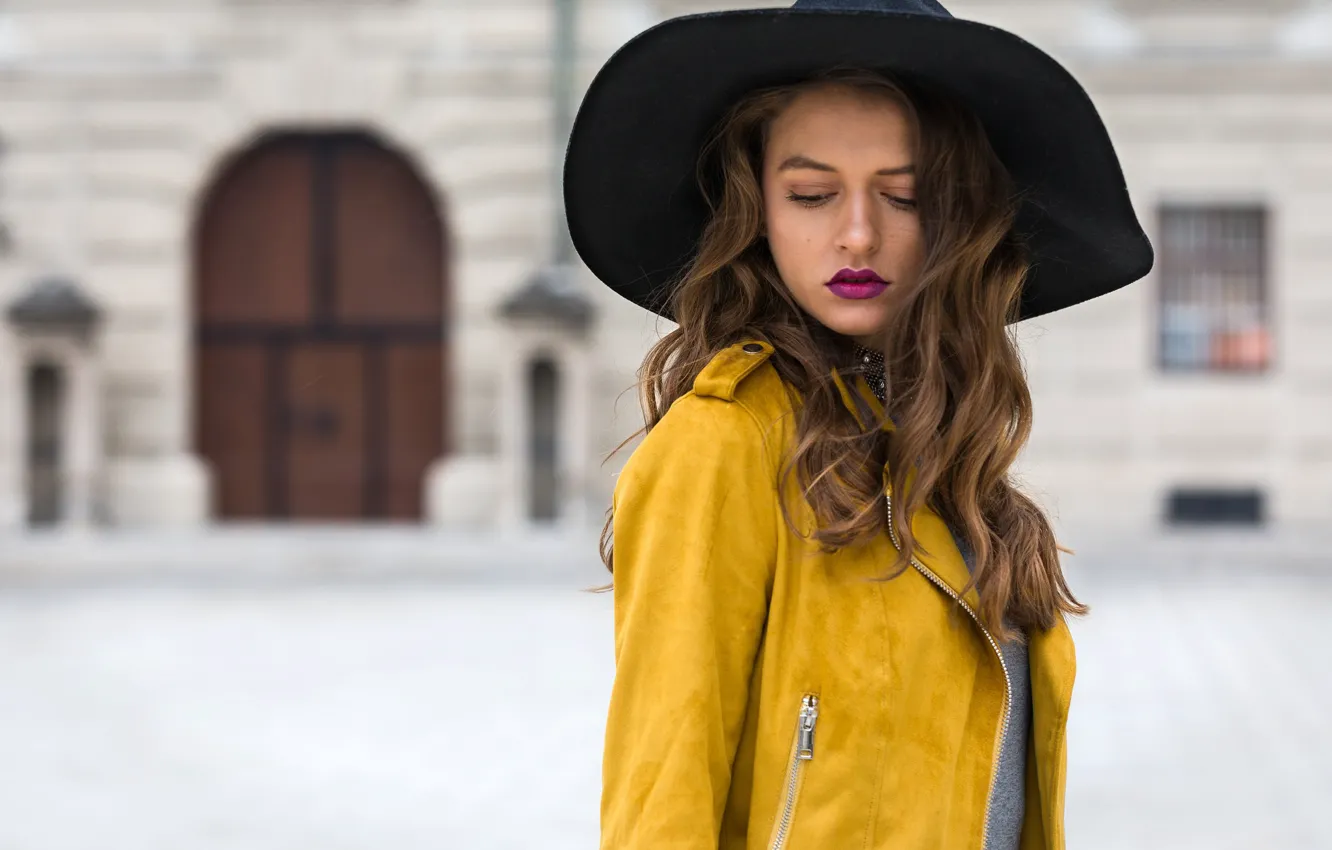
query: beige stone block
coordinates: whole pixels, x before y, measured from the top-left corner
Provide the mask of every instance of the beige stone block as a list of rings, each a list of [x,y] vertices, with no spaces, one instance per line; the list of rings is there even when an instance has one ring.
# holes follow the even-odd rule
[[[168,200],[150,196],[113,195],[90,197],[81,204],[79,211],[85,231],[84,238],[91,242],[112,242],[123,241],[138,244],[159,242],[178,245],[188,225],[190,210],[182,195]]]
[[[458,264],[455,268],[456,285],[453,301],[457,308],[469,317],[477,314],[494,313],[502,302],[526,283],[531,276],[547,262],[547,256],[538,255],[531,257],[497,257],[489,259],[475,259]]]
[[[476,194],[488,186],[492,186],[491,195],[550,193],[553,185],[548,176],[553,160],[548,145],[548,137],[543,136],[507,144],[472,145],[453,148],[433,149],[427,153],[432,171],[439,175],[444,193]],[[522,182],[515,186],[512,178],[513,173],[523,175]],[[538,180],[530,182],[533,175],[544,175]]]
[[[1021,349],[1034,387],[1048,383],[1077,392],[1081,384],[1088,384],[1093,392],[1109,378],[1111,383],[1121,384],[1127,381],[1140,381],[1153,356],[1155,340],[1146,335],[1147,328],[1141,320],[1115,319],[1093,323],[1080,321],[1076,324],[1051,318],[1033,320],[1041,324],[1024,332],[1027,336]]]
[[[201,170],[198,155],[194,150],[186,149],[161,150],[150,138],[144,138],[140,146],[129,148],[97,149],[90,151],[80,167],[89,194],[108,199],[123,199],[162,204],[178,217],[190,213],[189,205],[199,188]]]
[[[185,335],[187,331],[164,310],[144,311],[123,310],[110,314],[102,333],[101,353],[108,378],[125,377],[156,382],[180,375],[185,368],[185,361],[188,351]]]
[[[198,63],[164,65],[156,63],[76,62],[63,64],[58,62],[47,62],[47,70],[54,69],[62,73],[0,74],[0,101],[19,100],[42,101],[62,105],[97,100],[109,102],[122,99],[180,103],[198,102],[219,92],[222,79],[215,66]]]
[[[452,63],[415,63],[407,73],[404,95],[410,98],[452,96],[467,94],[495,99],[545,97],[551,89],[549,61],[542,58],[513,58],[488,65]]]
[[[1332,328],[1332,304],[1319,303],[1314,305],[1303,305],[1298,309],[1293,308],[1278,320],[1275,329],[1277,353],[1280,368],[1291,374],[1304,376],[1332,372],[1332,337],[1328,336]]]
[[[162,323],[179,323],[188,320],[187,312],[190,304],[190,278],[184,263],[142,264],[102,262],[85,279],[84,284],[93,298],[113,315],[156,317]]]
[[[499,513],[499,472],[500,464],[498,458],[492,455],[474,455],[464,454],[444,458],[434,464],[427,474],[425,489],[426,516],[432,524],[448,528],[465,529],[490,529],[494,527]]]
[[[519,255],[530,256],[538,253],[549,241],[551,208],[549,201],[541,203],[519,196],[501,196],[468,204],[466,208],[458,210],[454,220],[453,239],[461,251],[460,260],[467,262]]]
[[[584,0],[580,5],[579,40],[584,64],[601,64],[612,53],[629,40],[671,14],[670,6],[678,5],[670,0]],[[725,8],[741,8],[742,2]]]
[[[75,187],[75,175],[71,171],[71,157],[64,147],[46,147],[18,143],[6,153],[3,179],[7,204],[22,207],[32,204],[50,203],[69,196]]]
[[[1157,514],[1156,501],[1150,498],[1150,484],[1139,475],[1135,475],[1137,463],[1106,464],[1069,458],[1051,461],[1042,461],[1024,456],[1013,472],[1015,484],[1045,510],[1056,529],[1101,528],[1146,529],[1155,523]]]
[[[495,147],[529,146],[540,147],[542,152],[535,158],[544,165],[550,159],[549,142],[551,111],[547,97],[509,98],[470,97],[465,95],[424,99],[407,104],[399,118],[401,123],[433,157],[444,159],[454,152],[469,148],[489,150]]]
[[[1160,382],[1144,400],[1144,414],[1140,417],[1143,428],[1150,434],[1153,450],[1163,461],[1175,458],[1201,463],[1209,462],[1228,463],[1238,457],[1265,457],[1275,444],[1273,436],[1280,422],[1281,394],[1269,381],[1200,377]]]
[[[1108,464],[1121,463],[1132,459],[1138,444],[1135,433],[1136,420],[1122,397],[1112,395],[1105,397],[1088,397],[1050,396],[1040,399],[1035,408],[1033,432],[1025,453],[1034,460],[1081,459],[1098,461]]]
[[[206,465],[192,455],[177,454],[156,457],[136,458],[123,457],[112,460],[108,465],[105,477],[106,510],[112,523],[119,526],[164,528],[173,527],[194,527],[207,522],[211,515],[210,475]]]
[[[528,55],[543,58],[549,50],[552,36],[553,17],[553,5],[532,0],[507,0],[503,2],[468,7],[462,21],[465,43],[465,56],[473,57]]]
[[[112,458],[150,456],[164,450],[171,442],[165,425],[172,418],[171,401],[163,376],[123,370],[117,370],[106,375],[103,393],[105,409],[104,435],[106,452]]]
[[[466,209],[475,204],[485,204],[496,198],[504,197],[549,205],[553,195],[551,169],[550,163],[523,158],[501,172],[483,171],[469,173],[455,168],[448,155],[444,154],[437,159],[447,171],[449,192],[446,197],[450,209]]]

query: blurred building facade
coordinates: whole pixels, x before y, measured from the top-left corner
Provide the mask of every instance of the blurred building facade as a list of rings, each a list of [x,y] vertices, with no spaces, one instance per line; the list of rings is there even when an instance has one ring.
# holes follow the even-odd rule
[[[0,333],[0,527],[56,522],[165,526],[225,521],[418,521],[469,528],[547,522],[586,527],[602,517],[620,460],[602,465],[604,454],[642,423],[631,387],[641,354],[666,324],[607,293],[581,268],[569,279],[548,270],[558,238],[554,166],[561,143],[551,121],[556,7],[538,0],[339,0],[138,0],[8,0],[0,4],[0,294],[7,311]],[[972,0],[948,4],[956,14],[1004,25],[1051,51],[1083,80],[1112,130],[1136,205],[1159,251],[1150,279],[1099,301],[1021,326],[1037,408],[1036,432],[1021,465],[1024,481],[1066,523],[1146,531],[1168,521],[1227,520],[1304,527],[1332,523],[1332,63],[1332,4],[1321,0]],[[577,4],[576,71],[582,85],[616,46],[661,18],[731,5],[670,0],[583,0]]]

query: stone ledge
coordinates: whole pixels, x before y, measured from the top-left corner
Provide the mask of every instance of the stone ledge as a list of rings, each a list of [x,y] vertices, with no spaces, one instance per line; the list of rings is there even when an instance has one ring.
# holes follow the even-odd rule
[[[592,588],[610,580],[597,555],[596,531],[531,531],[496,533],[444,532],[426,527],[343,527],[237,525],[186,531],[136,531],[104,530],[7,533],[0,537],[0,587],[119,586],[138,584],[204,586],[425,581],[554,583]]]

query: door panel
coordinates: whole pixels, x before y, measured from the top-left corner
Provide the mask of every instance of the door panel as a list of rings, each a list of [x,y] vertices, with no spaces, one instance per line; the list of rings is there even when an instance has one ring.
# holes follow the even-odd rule
[[[282,324],[304,324],[311,319],[311,259],[313,163],[309,145],[292,140],[272,143],[252,152],[235,165],[206,202],[199,223],[196,264],[199,281],[198,311],[203,322]]]
[[[389,347],[387,369],[387,437],[386,514],[391,519],[409,519],[422,516],[422,484],[430,464],[441,455],[443,447],[443,397],[441,353],[437,344],[401,344]]]
[[[311,343],[292,348],[287,365],[286,409],[284,417],[287,458],[287,507],[289,516],[312,519],[355,519],[364,515],[366,456],[363,347],[356,344]]]
[[[342,321],[428,323],[441,321],[443,303],[441,222],[428,191],[405,161],[380,146],[351,142],[339,148],[334,171],[337,183],[334,226],[337,318]]]
[[[205,345],[200,348],[197,370],[200,404],[198,411],[198,440],[201,453],[213,462],[215,510],[222,516],[241,519],[254,519],[266,516],[269,510],[266,488],[268,418],[267,411],[268,386],[267,349],[259,344],[234,344],[230,345]]]

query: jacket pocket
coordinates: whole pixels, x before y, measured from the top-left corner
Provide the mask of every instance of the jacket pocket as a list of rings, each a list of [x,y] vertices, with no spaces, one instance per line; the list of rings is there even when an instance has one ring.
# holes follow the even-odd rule
[[[819,710],[819,699],[817,695],[808,694],[802,697],[782,799],[774,824],[769,846],[770,850],[784,850],[791,829],[807,763],[814,758],[814,736]]]

